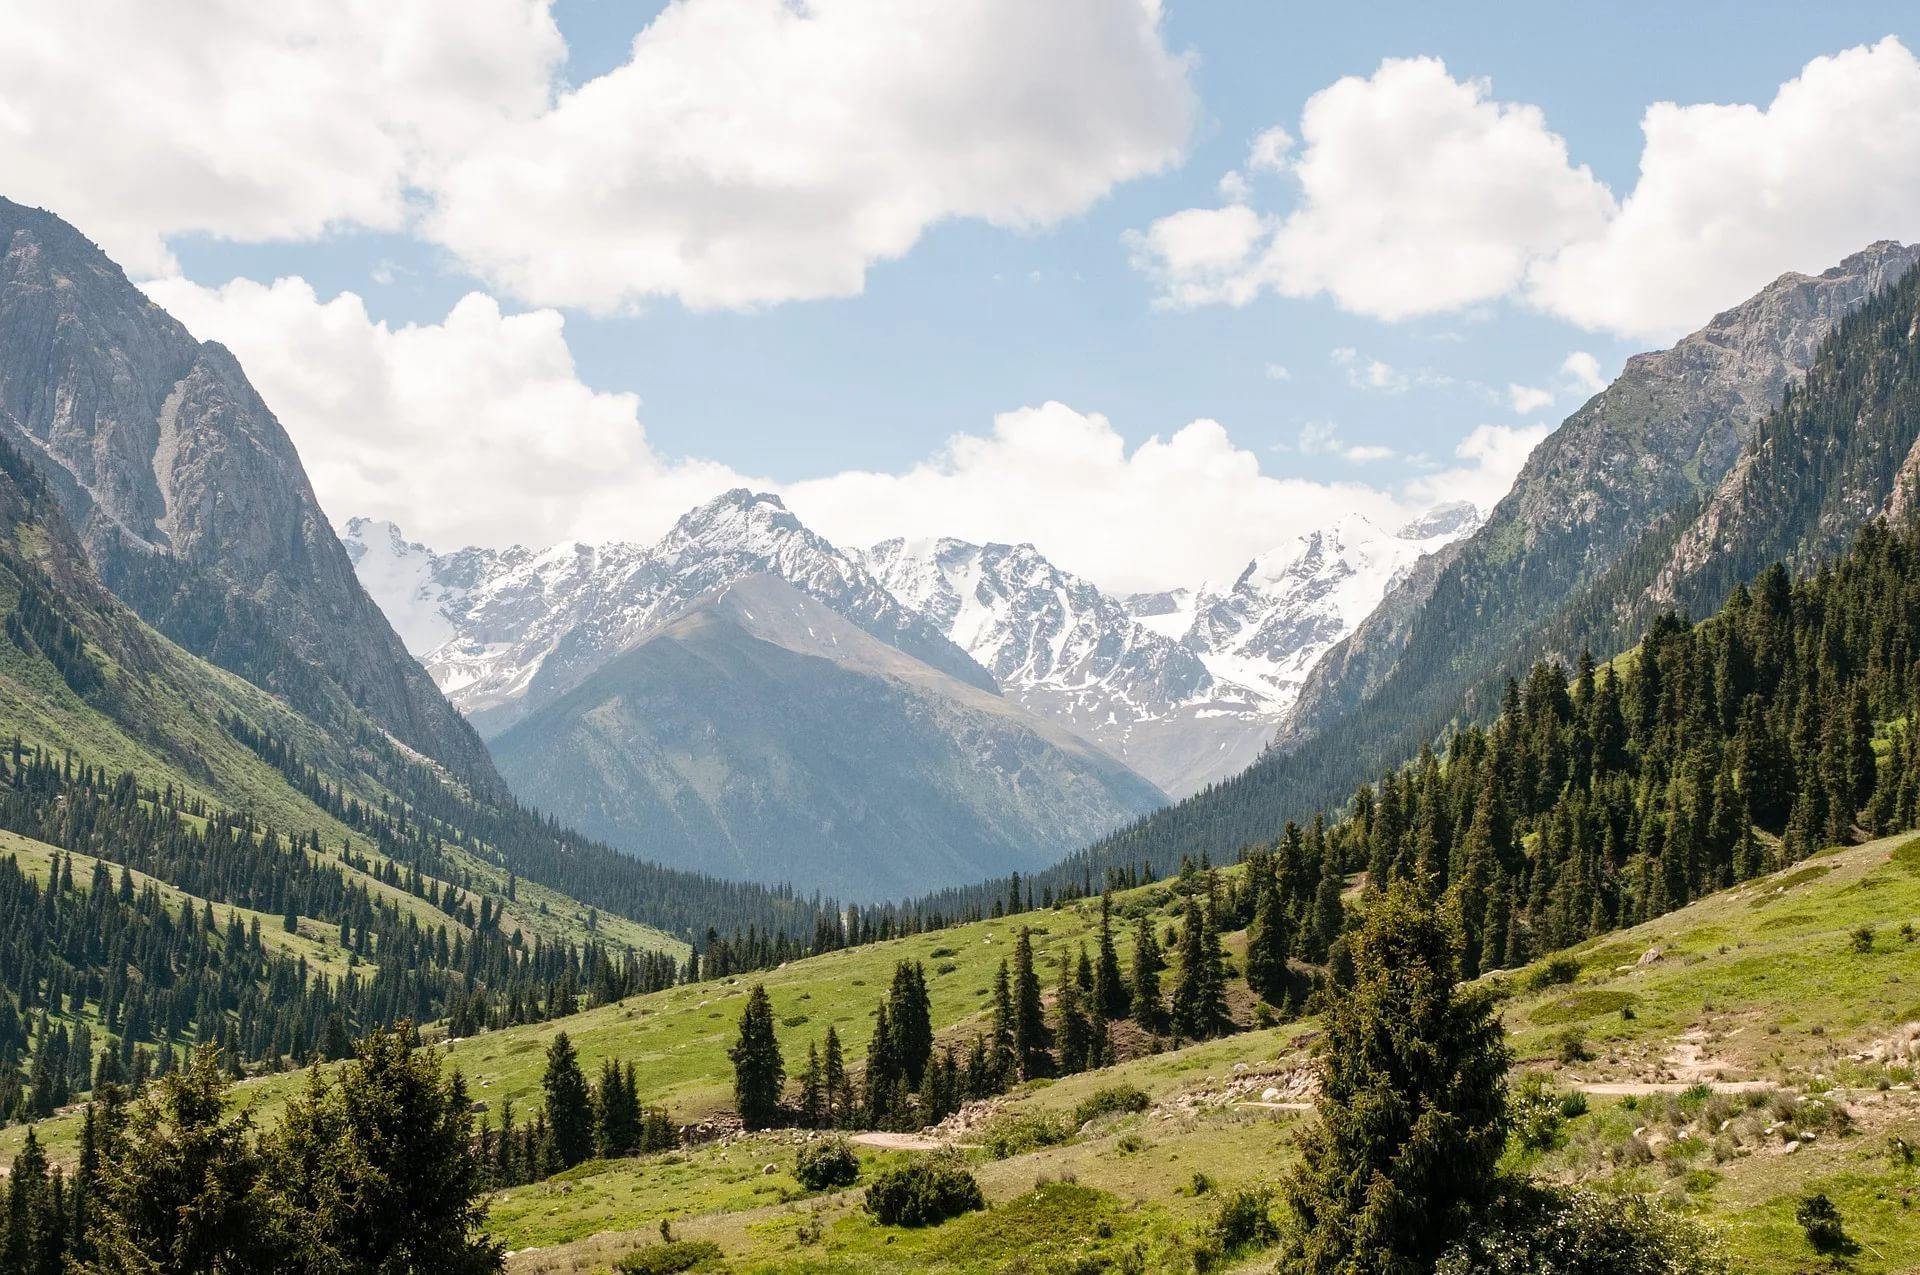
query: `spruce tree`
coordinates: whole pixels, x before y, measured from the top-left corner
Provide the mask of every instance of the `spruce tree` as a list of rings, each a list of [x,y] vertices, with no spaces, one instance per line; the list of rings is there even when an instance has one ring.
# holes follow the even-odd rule
[[[1285,1193],[1292,1220],[1279,1269],[1292,1275],[1393,1275],[1430,1270],[1441,1251],[1467,1228],[1492,1197],[1507,1130],[1505,1078],[1510,1058],[1486,993],[1454,985],[1456,933],[1404,882],[1369,905],[1352,940],[1353,986],[1330,994],[1316,1051],[1321,1080],[1317,1123],[1302,1135],[1302,1159],[1286,1178]]]
[[[851,1084],[845,1066],[842,1046],[835,1028],[829,1024],[823,1049],[822,1076],[825,1098],[825,1122],[830,1127],[842,1127],[850,1118],[852,1106]]]
[[[734,1088],[736,1108],[746,1128],[752,1130],[772,1127],[778,1122],[779,1108],[785,1077],[784,1064],[776,1037],[771,1002],[763,984],[755,983],[750,992],[740,1022],[738,1039],[728,1052],[736,1073]]]
[[[1047,1075],[1050,1066],[1040,984],[1035,971],[1030,929],[1022,927],[1016,943],[1012,974],[1012,1044],[1020,1078],[1024,1080]]]
[[[1261,890],[1249,931],[1246,964],[1246,980],[1251,990],[1270,1005],[1283,1009],[1288,1006],[1290,987],[1288,959],[1290,947],[1285,917],[1274,889]]]
[[[625,1070],[612,1058],[603,1062],[594,1097],[597,1149],[602,1157],[615,1158],[634,1154],[639,1148],[642,1116],[631,1063]]]
[[[1093,994],[1095,1003],[1101,1015],[1109,1020],[1128,1017],[1130,1006],[1129,990],[1122,975],[1112,928],[1112,893],[1108,891],[1102,893]]]
[[[919,961],[903,961],[897,965],[887,1001],[892,1033],[893,1060],[900,1069],[908,1090],[917,1091],[921,1088],[926,1068],[932,1055],[934,1036],[931,1021],[930,1000],[923,967]]]
[[[1088,1069],[1091,1050],[1091,1027],[1082,1005],[1082,993],[1068,963],[1063,960],[1059,988],[1055,1000],[1053,1033],[1056,1050],[1058,1072],[1064,1076]]]
[[[1003,959],[998,964],[993,987],[991,1016],[986,1051],[988,1071],[983,1073],[981,1096],[1004,1089],[1019,1073],[1019,1056],[1015,1048],[1014,1012],[1007,960]]]
[[[1135,1022],[1144,1030],[1155,1033],[1162,1031],[1165,1025],[1159,975],[1164,963],[1158,942],[1153,934],[1151,917],[1143,913],[1137,923],[1133,953],[1129,995],[1129,1011]]]
[[[808,1053],[801,1079],[800,1112],[802,1126],[817,1129],[829,1124],[829,1107],[826,1084],[818,1044],[810,1040],[808,1047]]]
[[[546,1052],[546,1065],[542,1080],[551,1157],[556,1171],[571,1168],[591,1157],[594,1150],[594,1117],[591,1095],[576,1053],[567,1034],[563,1031],[556,1034]]]

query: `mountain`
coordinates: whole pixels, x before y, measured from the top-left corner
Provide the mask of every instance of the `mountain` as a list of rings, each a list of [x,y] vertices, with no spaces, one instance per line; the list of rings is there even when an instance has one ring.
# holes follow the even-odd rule
[[[54,215],[0,199],[0,435],[36,463],[105,585],[179,645],[283,697],[309,716],[338,728],[361,706],[399,742],[480,786],[498,782],[480,739],[442,697],[363,590],[316,500],[291,441],[224,346],[201,341],[144,296],[96,246]]]
[[[928,887],[1046,867],[1089,836],[1165,801],[1161,792],[1097,749],[996,695],[895,648],[779,576],[759,572],[707,595],[495,739],[494,752],[507,780],[587,832],[662,862],[735,878],[785,880],[859,900],[904,896]]]
[[[1224,590],[1176,590],[1118,600],[1048,561],[1032,545],[976,544],[955,540],[886,540],[863,553],[860,559],[899,600],[925,615],[994,675],[1004,692],[1041,716],[1067,724],[1176,797],[1241,771],[1261,754],[1290,709],[1300,682],[1320,654],[1369,612],[1396,578],[1421,558],[1471,530],[1478,520],[1471,506],[1449,504],[1392,533],[1356,516],[1256,559]]]
[[[1045,865],[1087,839],[1166,801],[1163,791],[1087,741],[1002,695],[993,675],[951,640],[936,619],[896,597],[866,566],[805,527],[775,496],[736,489],[688,513],[655,545],[565,543],[543,551],[471,549],[435,556],[386,524],[356,519],[344,528],[350,556],[383,605],[423,644],[451,632],[421,656],[445,692],[488,736],[509,785],[584,831],[651,859],[740,879],[783,880],[860,899]]]
[[[1269,838],[1286,821],[1344,801],[1359,783],[1410,756],[1458,720],[1486,720],[1498,706],[1505,681],[1541,656],[1615,652],[1634,640],[1650,609],[1676,600],[1695,613],[1710,610],[1763,555],[1786,556],[1803,565],[1829,553],[1876,510],[1899,506],[1920,420],[1899,396],[1914,339],[1899,302],[1920,248],[1878,242],[1818,276],[1788,274],[1664,352],[1642,354],[1538,447],[1486,524],[1459,545],[1406,575],[1377,612],[1315,667],[1277,749],[1232,782],[1146,819],[1089,851],[1095,861],[1132,862],[1205,844],[1217,853]]]

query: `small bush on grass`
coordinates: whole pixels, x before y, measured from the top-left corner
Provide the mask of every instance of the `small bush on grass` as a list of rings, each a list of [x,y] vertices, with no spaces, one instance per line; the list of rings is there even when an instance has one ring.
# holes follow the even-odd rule
[[[1570,954],[1562,954],[1550,958],[1540,966],[1531,971],[1527,977],[1528,986],[1533,990],[1541,990],[1553,986],[1571,984],[1578,978],[1581,968],[1579,960]]]
[[[849,1186],[858,1179],[860,1168],[859,1158],[844,1138],[831,1138],[803,1146],[796,1156],[794,1176],[809,1191],[821,1191]]]
[[[1222,1198],[1212,1225],[1212,1235],[1225,1254],[1233,1254],[1246,1250],[1268,1248],[1279,1240],[1279,1230],[1270,1213],[1272,1192],[1264,1189],[1252,1191],[1243,1190],[1234,1192]]]
[[[723,1252],[716,1243],[704,1240],[670,1240],[644,1247],[618,1260],[614,1266],[619,1275],[674,1275],[693,1270],[703,1263],[719,1259]]]
[[[1042,1114],[1022,1114],[1002,1118],[991,1123],[983,1134],[982,1143],[994,1159],[1005,1159],[1042,1148],[1067,1143],[1073,1131],[1059,1118]]]
[[[1801,1227],[1809,1243],[1818,1251],[1824,1253],[1844,1251],[1849,1245],[1840,1211],[1824,1193],[1815,1193],[1804,1198],[1795,1210],[1795,1220]]]
[[[1077,1127],[1105,1115],[1145,1111],[1150,1104],[1149,1096],[1137,1086],[1125,1083],[1100,1088],[1076,1106],[1072,1118]]]
[[[881,1173],[866,1190],[865,1207],[881,1225],[909,1227],[931,1226],[965,1213],[986,1208],[985,1200],[976,1180],[957,1157],[938,1155]]]
[[[1658,1271],[1666,1275],[1722,1275],[1728,1269],[1709,1236],[1693,1223],[1642,1197],[1612,1197],[1581,1189],[1522,1182],[1510,1186],[1469,1235],[1449,1247],[1435,1267],[1436,1275],[1635,1275]]]

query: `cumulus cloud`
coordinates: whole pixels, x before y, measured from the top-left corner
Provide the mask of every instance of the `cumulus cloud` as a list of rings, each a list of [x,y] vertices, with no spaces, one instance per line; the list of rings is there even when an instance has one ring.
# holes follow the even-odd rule
[[[417,231],[436,239],[492,284],[534,304],[614,309],[669,295],[696,307],[739,307],[860,292],[868,267],[905,254],[930,225],[961,217],[1019,229],[1047,226],[1088,207],[1117,183],[1162,169],[1180,158],[1198,111],[1187,59],[1164,44],[1159,0],[673,0],[637,35],[625,63],[574,88],[556,80],[567,51],[545,0],[327,0],[323,3],[89,1],[18,5],[0,42],[0,164],[10,196],[46,205],[76,223],[140,278],[171,273],[170,237],[195,233],[240,241],[311,240],[343,227]]]
[[[731,486],[752,482],[715,463],[667,463],[647,446],[636,394],[593,391],[579,380],[559,313],[547,309],[508,316],[485,294],[468,294],[438,323],[393,327],[371,320],[360,297],[348,291],[323,302],[303,279],[282,279],[268,285],[241,279],[214,290],[177,278],[146,284],[148,293],[202,339],[218,340],[232,348],[298,447],[323,506],[338,520],[361,513],[394,519],[406,532],[440,548],[519,541],[541,546],[567,537],[595,540],[659,535],[684,509]]]
[[[1507,398],[1514,411],[1521,415],[1528,415],[1550,406],[1554,402],[1556,395],[1551,389],[1518,384],[1510,384],[1507,388]]]
[[[1561,376],[1571,391],[1588,396],[1596,393],[1605,388],[1608,379],[1602,374],[1598,358],[1587,351],[1573,351],[1567,355],[1560,367]]]
[[[1155,280],[1167,305],[1245,304],[1265,291],[1296,297],[1326,295],[1350,311],[1392,321],[1510,298],[1590,329],[1653,342],[1686,333],[1790,269],[1816,273],[1876,239],[1920,237],[1920,61],[1896,37],[1811,60],[1767,105],[1653,103],[1642,117],[1644,141],[1636,184],[1621,200],[1573,157],[1537,106],[1497,100],[1485,79],[1456,79],[1436,59],[1387,60],[1369,78],[1345,77],[1307,100],[1300,121],[1301,147],[1286,165],[1299,181],[1295,201],[1282,211],[1240,207],[1232,224],[1238,232],[1211,256],[1190,241],[1211,223],[1183,209],[1180,235],[1164,239],[1157,223],[1129,237],[1135,263]]]
[[[393,519],[410,535],[445,550],[461,545],[655,538],[685,510],[733,485],[778,491],[800,516],[837,543],[859,547],[893,535],[1031,541],[1063,564],[1112,589],[1164,588],[1232,574],[1256,554],[1354,510],[1391,526],[1441,499],[1486,499],[1509,480],[1525,455],[1515,432],[1485,426],[1462,448],[1456,468],[1405,484],[1320,481],[1270,472],[1218,422],[1202,419],[1132,447],[1108,418],[1053,402],[1000,414],[985,433],[961,433],[924,462],[895,473],[848,471],[781,485],[707,460],[662,457],[648,445],[637,395],[598,391],[581,382],[557,311],[505,312],[483,293],[466,296],[439,322],[395,327],[374,320],[353,292],[322,299],[303,279],[237,281],[216,289],[173,278],[145,286],[197,335],[229,344],[299,447],[324,508],[338,521],[359,514]],[[1390,458],[1384,446],[1348,443],[1330,428],[1301,436],[1302,449],[1360,464]]]
[[[1510,426],[1485,423],[1475,429],[1454,448],[1455,465],[1414,479],[1405,486],[1405,496],[1417,505],[1428,506],[1443,501],[1468,500],[1484,512],[1489,511],[1508,490],[1533,449],[1552,432],[1547,425]]]
[[[797,514],[840,544],[867,544],[892,535],[951,535],[978,540],[1031,541],[1060,564],[1114,590],[1154,589],[1231,576],[1255,555],[1353,510],[1392,525],[1412,508],[1392,491],[1357,483],[1326,483],[1263,473],[1257,455],[1235,444],[1218,421],[1199,420],[1131,449],[1108,418],[1051,402],[996,416],[991,434],[958,436],[936,457],[901,474],[854,472],[788,486],[787,501]]]
[[[1611,195],[1587,169],[1570,165],[1565,144],[1535,107],[1495,101],[1485,80],[1456,81],[1436,58],[1387,59],[1370,78],[1346,77],[1308,99],[1300,120],[1301,149],[1287,165],[1298,182],[1298,200],[1286,215],[1261,218],[1261,242],[1241,246],[1232,267],[1195,272],[1178,255],[1153,256],[1159,222],[1136,240],[1149,251],[1143,263],[1174,302],[1244,304],[1265,288],[1293,298],[1327,294],[1348,310],[1391,320],[1456,309],[1503,295],[1522,282],[1531,261],[1576,236],[1599,231],[1612,209]],[[1270,147],[1256,143],[1256,155],[1271,154],[1276,165],[1289,149],[1277,141]]]
[[[1186,61],[1163,44],[1159,0],[875,0],[677,0],[637,35],[626,64],[560,97],[550,112],[502,131],[440,176],[428,231],[493,283],[528,301],[608,310],[671,295],[694,307],[739,307],[859,293],[870,266],[902,256],[930,225],[954,217],[1022,228],[1044,226],[1085,209],[1118,182],[1161,170],[1180,156],[1198,111]]]
[[[78,225],[137,277],[169,271],[168,237],[192,232],[245,241],[312,239],[345,224],[393,231],[408,222],[409,189],[428,179],[440,157],[480,143],[502,124],[543,111],[564,44],[543,0],[425,0],[396,6],[381,0],[342,0],[326,5],[225,0],[169,5],[143,0],[10,5],[0,46],[0,165],[8,197],[48,207]]]

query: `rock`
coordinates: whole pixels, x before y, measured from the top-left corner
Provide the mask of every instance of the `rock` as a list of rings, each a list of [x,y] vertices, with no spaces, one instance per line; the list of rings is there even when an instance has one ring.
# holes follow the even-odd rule
[[[1636,962],[1636,967],[1644,967],[1662,959],[1664,953],[1660,947],[1655,946],[1648,949]]]
[[[762,1172],[764,1176],[772,1176],[778,1173],[778,1166],[773,1163],[768,1163],[763,1166]]]
[[[1283,1096],[1282,1091],[1276,1087],[1271,1086],[1262,1091],[1261,1100],[1265,1102],[1278,1102]]]

